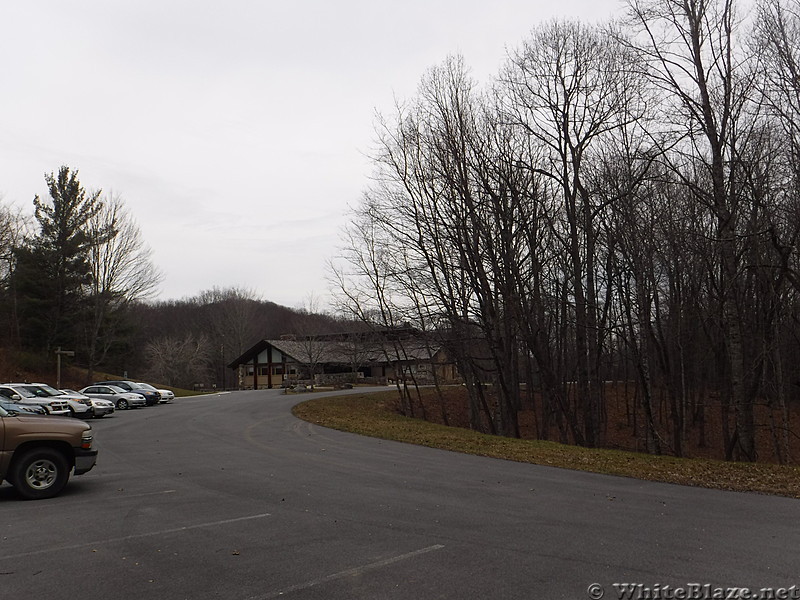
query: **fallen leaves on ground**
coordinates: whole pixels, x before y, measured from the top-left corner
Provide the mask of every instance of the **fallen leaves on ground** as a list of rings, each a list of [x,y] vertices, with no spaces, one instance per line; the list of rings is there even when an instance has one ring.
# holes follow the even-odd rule
[[[800,498],[800,468],[786,465],[743,463],[649,455],[623,451],[592,449],[538,440],[523,440],[489,435],[462,428],[449,427],[403,416],[389,410],[387,400],[392,399],[397,392],[381,392],[376,394],[360,394],[331,398],[315,398],[294,406],[293,413],[299,418],[323,426],[359,434],[459,452],[528,463],[678,484],[726,490],[754,492]]]

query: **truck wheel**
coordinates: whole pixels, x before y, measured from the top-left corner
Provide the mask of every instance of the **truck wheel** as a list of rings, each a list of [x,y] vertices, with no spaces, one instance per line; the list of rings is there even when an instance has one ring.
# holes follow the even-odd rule
[[[58,494],[65,486],[69,477],[70,468],[66,459],[60,452],[51,448],[36,448],[26,452],[15,460],[11,469],[11,481],[19,494],[26,500],[50,498]]]

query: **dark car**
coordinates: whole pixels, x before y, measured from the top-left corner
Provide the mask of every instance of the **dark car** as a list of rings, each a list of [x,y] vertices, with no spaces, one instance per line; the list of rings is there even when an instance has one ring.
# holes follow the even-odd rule
[[[126,391],[136,393],[145,397],[147,407],[159,404],[161,398],[159,392],[142,388],[140,384],[133,381],[125,380],[117,380],[115,381],[109,381],[95,382],[95,385],[112,385],[123,389]]]
[[[43,405],[27,404],[19,404],[7,399],[7,398],[0,396],[0,407],[13,414],[16,413],[26,413],[43,415],[47,415],[47,410]]]

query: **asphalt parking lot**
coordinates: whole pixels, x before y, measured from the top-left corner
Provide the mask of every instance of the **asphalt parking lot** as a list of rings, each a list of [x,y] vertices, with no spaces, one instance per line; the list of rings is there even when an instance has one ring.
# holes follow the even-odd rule
[[[711,588],[788,586],[800,584],[797,556],[800,504],[797,500],[681,487],[532,466],[359,437],[310,425],[291,417],[290,406],[303,398],[269,390],[180,399],[173,404],[120,412],[92,423],[100,455],[94,471],[72,479],[63,494],[49,501],[21,502],[8,484],[0,486],[0,588],[3,598],[168,598],[246,600],[277,598],[327,599],[364,598],[598,598],[598,583],[607,598],[619,598],[618,582],[667,585],[708,584]]]

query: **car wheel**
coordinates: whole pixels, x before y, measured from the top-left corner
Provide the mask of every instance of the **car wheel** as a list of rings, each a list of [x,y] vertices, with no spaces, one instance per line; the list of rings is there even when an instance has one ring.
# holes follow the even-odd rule
[[[74,417],[72,418],[76,417],[76,413],[74,409],[72,407],[68,407],[69,415],[67,416]]]
[[[68,481],[70,468],[68,462],[60,452],[51,448],[36,448],[25,453],[15,460],[11,470],[11,480],[18,493],[26,500],[50,498],[58,494],[64,487]]]
[[[119,399],[116,404],[117,408],[121,410],[125,410],[129,408],[129,405],[126,399]]]

